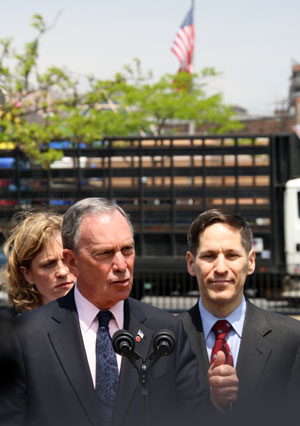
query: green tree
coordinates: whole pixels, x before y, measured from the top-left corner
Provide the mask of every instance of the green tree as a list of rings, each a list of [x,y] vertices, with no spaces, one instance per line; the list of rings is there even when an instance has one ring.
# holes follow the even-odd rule
[[[41,38],[55,25],[47,26],[42,16],[37,14],[32,17],[31,25],[36,29],[37,35],[32,41],[25,44],[23,52],[15,53],[12,47],[12,39],[0,39],[0,94],[5,95],[0,97],[0,142],[11,142],[22,148],[31,159],[47,168],[55,160],[61,158],[62,152],[50,148],[50,141],[61,139],[67,139],[76,144],[81,142],[88,143],[112,136],[121,136],[151,134],[162,134],[165,124],[171,119],[194,120],[197,125],[207,124],[207,131],[220,133],[238,128],[239,124],[235,119],[232,109],[223,104],[221,93],[207,95],[204,81],[207,76],[214,77],[217,73],[212,69],[206,69],[199,74],[181,73],[177,75],[165,75],[156,82],[152,82],[151,72],[143,73],[139,59],[134,60],[133,64],[126,66],[110,80],[102,80],[92,76],[84,76],[80,79],[69,72],[54,66],[41,73],[38,68],[38,61]]]
[[[216,133],[221,134],[229,131],[241,129],[242,125],[237,121],[235,113],[231,107],[224,104],[222,94],[217,92],[209,96],[205,88],[208,83],[207,79],[215,78],[218,75],[213,68],[205,68],[199,73],[190,74],[186,72],[182,72],[176,75],[171,74],[167,74],[161,77],[158,81],[151,84],[145,80],[150,79],[151,73],[144,78],[140,68],[140,63],[138,59],[135,59],[135,68],[129,66],[125,67],[125,74],[118,76],[124,81],[120,85],[120,90],[118,94],[118,100],[123,107],[130,107],[132,111],[140,116],[140,121],[145,131],[149,132],[153,132],[159,135],[163,133],[165,125],[172,119],[187,120],[193,120],[197,126],[205,126],[206,133]]]

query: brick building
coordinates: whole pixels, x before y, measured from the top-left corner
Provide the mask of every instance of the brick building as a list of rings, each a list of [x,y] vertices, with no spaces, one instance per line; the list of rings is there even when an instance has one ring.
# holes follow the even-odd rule
[[[232,133],[249,135],[252,134],[268,135],[277,134],[286,134],[294,132],[293,128],[296,124],[300,125],[300,64],[294,64],[292,68],[292,73],[290,79],[290,85],[288,95],[288,100],[286,103],[287,107],[275,110],[273,115],[269,116],[257,116],[248,114],[246,110],[240,107],[235,107],[238,119],[244,125],[244,129]],[[200,134],[206,131],[209,127],[208,125],[204,126],[194,127],[192,123],[180,121],[176,122],[174,121],[165,126],[166,133],[170,130],[179,134]]]

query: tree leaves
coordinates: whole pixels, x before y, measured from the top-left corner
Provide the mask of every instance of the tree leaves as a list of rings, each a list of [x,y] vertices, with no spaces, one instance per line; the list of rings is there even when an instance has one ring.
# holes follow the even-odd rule
[[[131,64],[127,65],[111,79],[103,80],[92,75],[80,76],[57,66],[52,66],[42,73],[37,70],[41,37],[55,25],[47,26],[42,16],[36,13],[32,18],[31,26],[37,31],[37,36],[31,41],[25,44],[23,52],[15,53],[12,47],[12,39],[8,38],[0,40],[0,88],[2,95],[0,109],[0,142],[13,143],[23,149],[28,157],[45,168],[49,168],[51,163],[61,157],[64,153],[50,148],[50,142],[60,139],[66,139],[75,143],[90,143],[107,137],[152,134],[161,134],[166,131],[164,126],[171,120],[193,120],[196,125],[206,125],[206,131],[215,132],[223,132],[239,128],[240,124],[236,121],[234,113],[230,107],[223,104],[222,94],[218,93],[208,94],[206,90],[206,80],[215,78],[218,74],[214,68],[205,68],[198,74],[190,74],[183,72],[176,75],[166,74],[154,82],[151,71],[144,72],[139,59],[135,58]]]

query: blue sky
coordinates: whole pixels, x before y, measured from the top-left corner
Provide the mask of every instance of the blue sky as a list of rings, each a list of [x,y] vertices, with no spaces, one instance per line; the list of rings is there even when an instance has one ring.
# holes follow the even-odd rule
[[[151,69],[156,78],[167,72],[175,73],[178,68],[178,60],[170,49],[176,30],[190,7],[190,0],[107,0],[48,0],[11,0],[2,7],[0,18],[0,38],[13,36],[15,46],[19,48],[34,37],[35,32],[29,25],[31,16],[35,13],[40,13],[49,24],[53,21],[57,13],[61,11],[60,17],[54,29],[47,33],[42,40],[40,63],[42,69],[53,64],[75,72],[86,74],[92,73],[99,78],[108,78],[112,76],[135,57],[140,58],[144,69]],[[300,35],[299,30],[300,2],[295,0],[216,0],[211,2],[200,0],[195,0],[195,28],[196,32],[195,61],[195,71],[207,66],[212,66],[223,73],[214,83],[216,90],[222,91],[226,102],[244,107],[253,114],[267,114],[273,111],[277,102],[287,97],[293,59],[300,62]]]

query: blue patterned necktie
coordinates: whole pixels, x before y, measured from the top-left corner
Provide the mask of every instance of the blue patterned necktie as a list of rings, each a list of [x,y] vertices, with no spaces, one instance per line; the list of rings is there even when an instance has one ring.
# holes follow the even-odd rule
[[[99,326],[96,341],[96,391],[100,404],[100,414],[103,422],[103,426],[107,426],[111,425],[113,412],[115,407],[118,383],[118,369],[116,355],[112,345],[111,339],[109,334],[108,325],[113,313],[109,311],[99,311],[98,316]]]

